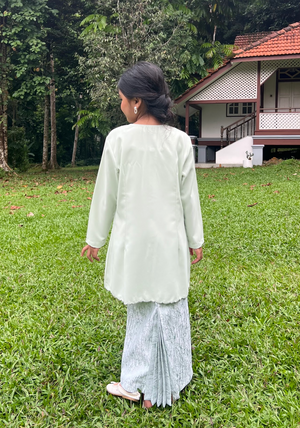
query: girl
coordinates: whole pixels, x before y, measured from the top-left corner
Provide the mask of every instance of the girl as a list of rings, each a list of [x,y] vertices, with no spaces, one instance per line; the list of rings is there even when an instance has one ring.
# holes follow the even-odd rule
[[[113,129],[107,137],[95,187],[89,218],[86,244],[80,255],[86,254],[90,261],[98,260],[98,250],[105,244],[112,222],[113,224],[106,262],[104,285],[106,289],[127,305],[127,320],[126,335],[123,352],[120,382],[107,385],[107,392],[134,401],[140,401],[140,390],[144,395],[143,407],[171,405],[173,401],[179,398],[179,392],[190,382],[192,375],[191,345],[189,315],[187,299],[190,275],[190,255],[195,254],[194,264],[202,260],[203,229],[191,140],[185,133],[166,124],[172,117],[169,91],[161,69],[152,63],[139,62],[123,74],[118,84],[122,111],[130,124]]]

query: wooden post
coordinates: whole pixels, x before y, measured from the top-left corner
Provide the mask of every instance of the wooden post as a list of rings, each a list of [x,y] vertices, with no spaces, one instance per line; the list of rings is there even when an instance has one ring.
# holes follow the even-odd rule
[[[185,120],[185,131],[188,135],[189,133],[189,102],[187,102],[186,105]]]
[[[257,92],[256,111],[256,130],[259,130],[260,110],[261,100],[261,88],[260,84],[261,76],[261,63],[262,62],[258,61],[257,66]]]
[[[203,137],[202,136],[202,108],[200,108],[199,113],[199,138]]]

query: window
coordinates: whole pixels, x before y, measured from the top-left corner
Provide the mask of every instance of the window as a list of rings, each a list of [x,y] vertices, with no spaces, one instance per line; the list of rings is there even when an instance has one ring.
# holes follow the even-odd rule
[[[227,116],[244,116],[250,114],[254,112],[254,103],[249,102],[245,102],[243,103],[231,103],[227,104],[227,110],[226,112]]]
[[[292,81],[300,80],[300,69],[299,67],[297,68],[285,68],[279,69],[278,76],[279,80],[282,81],[287,81],[294,80]]]

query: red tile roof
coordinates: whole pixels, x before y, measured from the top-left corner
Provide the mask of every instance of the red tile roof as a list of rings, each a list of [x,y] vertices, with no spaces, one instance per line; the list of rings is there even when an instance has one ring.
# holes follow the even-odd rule
[[[239,45],[236,41],[239,40],[252,42],[247,46],[233,52],[235,58],[263,57],[295,54],[300,54],[300,22],[296,22],[281,30],[272,32],[262,33],[255,33],[236,37],[235,41],[235,45]],[[200,85],[219,70],[226,67],[226,65],[232,60],[228,59],[225,59],[223,64],[217,70],[208,70],[208,75],[200,80],[190,88],[189,88],[175,100],[175,104],[179,103],[184,99],[188,99],[189,94]],[[262,38],[258,37],[262,34]]]
[[[236,46],[236,50],[240,49],[244,49],[248,46],[257,41],[273,33],[272,31],[263,31],[265,32],[247,33],[249,34],[240,35],[236,36],[234,43],[234,46]]]
[[[264,57],[294,54],[300,54],[300,22],[297,22],[279,31],[275,31],[268,35],[256,41],[245,47],[234,52],[235,54],[235,58]]]

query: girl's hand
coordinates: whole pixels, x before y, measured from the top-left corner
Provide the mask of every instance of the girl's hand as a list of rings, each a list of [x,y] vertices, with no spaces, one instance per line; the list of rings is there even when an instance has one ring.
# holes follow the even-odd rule
[[[92,263],[93,261],[93,259],[100,261],[99,257],[97,256],[99,249],[100,248],[96,248],[89,246],[91,245],[87,245],[82,249],[81,253],[81,256],[84,256],[85,252],[87,252],[86,256]]]
[[[195,249],[189,248],[190,253],[191,257],[194,253],[196,257],[192,262],[192,264],[195,264],[199,262],[203,257],[203,253],[202,246],[201,248]]]

